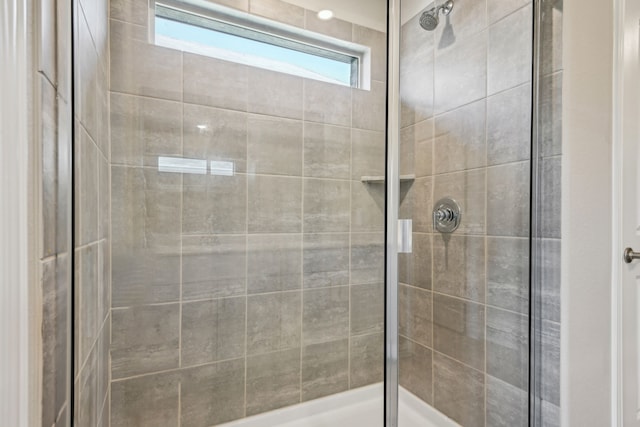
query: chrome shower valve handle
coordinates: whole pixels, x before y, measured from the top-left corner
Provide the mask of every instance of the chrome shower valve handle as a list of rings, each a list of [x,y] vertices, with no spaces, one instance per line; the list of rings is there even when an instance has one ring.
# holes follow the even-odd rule
[[[444,233],[451,233],[459,227],[461,219],[461,211],[457,202],[451,198],[443,198],[436,203],[434,207],[432,216],[433,220],[433,226],[434,230]]]

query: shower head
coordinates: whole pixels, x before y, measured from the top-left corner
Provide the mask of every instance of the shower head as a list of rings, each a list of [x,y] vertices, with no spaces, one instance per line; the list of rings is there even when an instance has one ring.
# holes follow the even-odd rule
[[[419,21],[422,28],[428,31],[433,31],[438,26],[439,20],[439,14],[441,13],[446,16],[450,14],[453,8],[454,3],[453,0],[448,0],[440,6],[437,6],[429,10],[424,12],[421,16]]]

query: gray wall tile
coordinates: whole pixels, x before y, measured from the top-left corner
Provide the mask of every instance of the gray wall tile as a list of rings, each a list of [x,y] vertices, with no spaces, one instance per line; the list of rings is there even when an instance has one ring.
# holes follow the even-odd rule
[[[350,228],[350,193],[351,185],[350,181],[317,179],[304,179],[303,222],[303,228],[305,232],[348,232]]]
[[[431,347],[433,344],[433,304],[431,292],[404,285],[400,285],[399,290],[399,333],[404,336],[424,346]]]
[[[134,96],[123,94],[111,93],[111,142],[112,164],[118,164],[136,166],[158,166],[158,156],[182,156],[182,113],[183,107],[181,103],[150,98]]]
[[[127,427],[131,426],[148,427],[174,427],[178,425],[179,401],[179,376],[173,373],[162,373],[135,378],[112,382],[111,405],[111,427]]]
[[[484,237],[448,235],[450,236],[434,235],[433,251],[434,281],[433,287],[435,291],[453,296],[470,299],[477,302],[484,303],[485,299],[485,266],[486,258]]]
[[[245,368],[244,359],[237,359],[183,370],[180,375],[181,380],[180,387],[180,426],[187,427],[206,426],[215,425],[241,418],[244,414]]]
[[[341,40],[350,41],[352,40],[352,24],[349,22],[335,18],[328,20],[322,20],[317,17],[317,13],[314,11],[305,9],[305,28],[314,32],[331,36]]]
[[[385,309],[384,308],[384,283],[377,284],[354,285],[350,287],[350,300],[351,304],[350,309],[350,331],[352,335],[358,335],[378,332],[382,332],[384,328]]]
[[[304,176],[308,177],[325,178],[348,179],[351,177],[350,171],[351,165],[351,131],[349,128],[333,126],[317,123],[310,123],[304,122],[304,151],[303,155],[304,159]]]
[[[385,209],[384,190],[384,186],[379,183],[368,183],[357,181],[352,181],[351,186],[351,232],[371,232],[382,231],[384,226],[384,215]]]
[[[347,338],[342,340],[305,346],[302,351],[302,401],[306,401],[329,395],[347,390],[349,386],[349,342]]]
[[[352,337],[350,341],[350,387],[355,388],[383,381],[384,357],[384,335],[380,333]]]
[[[523,162],[488,168],[487,172],[487,234],[497,236],[512,236],[525,237],[529,236],[530,196],[530,166],[528,162]]]
[[[436,117],[435,122],[434,161],[434,173],[443,173],[478,168],[486,165],[486,103],[484,99]]]
[[[112,0],[109,2],[110,8],[110,14],[111,18],[139,25],[146,25],[148,20],[149,7],[147,2],[136,0]]]
[[[302,262],[301,258],[302,242],[302,236],[297,234],[283,235],[268,235],[247,235],[247,263],[248,267],[247,292],[250,294],[301,289],[302,281]]]
[[[484,370],[485,362],[485,309],[483,305],[441,295],[434,294],[433,301],[433,331],[434,349],[478,370]]]
[[[488,237],[487,242],[487,304],[501,308],[522,313],[529,312],[529,240],[522,238],[499,238]]]
[[[182,299],[187,300],[226,297],[246,294],[246,240],[244,236],[223,236],[183,236],[182,275]]]
[[[551,75],[542,77],[540,84],[540,97],[539,101],[540,107],[539,129],[541,142],[541,156],[552,156],[562,154],[562,98],[563,74],[561,71]]]
[[[250,7],[249,11],[253,14],[260,15],[280,22],[289,24],[300,28],[304,28],[304,9],[289,3],[278,0],[249,0]]]
[[[460,206],[462,214],[461,222],[456,234],[484,234],[485,230],[485,225],[486,171],[482,169],[478,170],[441,175],[435,177],[433,204],[443,197],[451,197],[455,199]],[[432,205],[426,212],[431,212],[433,208]]]
[[[383,132],[378,132],[354,129],[352,131],[351,178],[355,180],[359,180],[364,176],[383,176],[385,172],[385,137]]]
[[[548,320],[559,323],[561,319],[561,268],[560,264],[561,256],[561,240],[544,239],[540,242],[541,246],[541,260],[539,264],[541,277],[542,318]]]
[[[183,234],[237,234],[246,232],[247,188],[247,175],[220,176],[185,174],[183,178]]]
[[[530,3],[532,0],[487,0],[487,9],[489,21],[490,24],[495,22],[503,18],[509,14],[522,7]]]
[[[248,229],[249,233],[301,233],[302,221],[302,180],[298,178],[262,176],[249,176],[249,184]]]
[[[301,292],[281,292],[269,294],[250,296],[247,301],[247,351],[248,355],[265,353],[300,347],[302,298]]]
[[[530,158],[531,136],[531,84],[526,84],[489,97],[487,101],[487,160],[490,165],[526,160]]]
[[[503,426],[522,427],[528,426],[529,416],[528,409],[528,394],[527,392],[502,381],[487,374],[486,379],[486,427],[499,427]]]
[[[302,122],[282,119],[256,116],[250,116],[248,120],[248,170],[250,173],[295,176],[302,176],[303,137],[303,129]]]
[[[352,124],[353,128],[381,131],[385,129],[385,120],[386,108],[385,104],[386,96],[386,85],[378,81],[372,81],[370,90],[352,88]]]
[[[386,81],[386,61],[387,55],[386,51],[387,45],[387,38],[385,33],[366,27],[353,24],[353,42],[371,47],[371,79],[380,82]]]
[[[349,234],[305,234],[303,238],[303,284],[304,288],[311,288],[332,286],[349,285],[350,238]]]
[[[76,225],[76,229],[80,232],[76,232],[76,245],[82,245],[96,241],[98,237],[99,182],[98,169],[98,150],[94,142],[90,137],[82,126],[78,125],[76,128],[76,159],[81,159],[75,164],[76,172],[76,176],[81,178],[75,182],[76,190],[76,222],[79,221]]]
[[[400,385],[424,401],[429,404],[433,404],[433,381],[432,358],[432,350],[406,338],[400,336],[399,347],[399,377]]]
[[[276,409],[300,402],[300,368],[301,364],[300,349],[296,348],[275,353],[248,357],[246,369],[247,380],[246,389],[246,415],[252,415]]]
[[[235,358],[244,356],[245,346],[245,315],[246,301],[244,297],[239,297],[186,303],[182,304],[181,337],[181,366],[199,365],[210,362]]]
[[[337,84],[305,79],[304,84],[304,119],[307,121],[344,126],[351,126],[351,101],[352,91],[350,87]]]
[[[442,54],[436,55],[435,68],[435,113],[445,112],[486,96],[486,82],[487,68],[486,64],[487,34],[483,32],[471,38],[459,42]]]
[[[401,42],[408,45],[408,51],[414,53],[407,55],[401,53],[400,76],[401,127],[405,127],[419,122],[434,115],[434,52],[430,47],[433,43],[433,39],[424,40],[423,36],[432,34],[422,31],[404,37]],[[405,38],[417,42],[424,41],[418,46],[413,46],[412,41],[404,42]],[[416,26],[420,25],[415,21]]]
[[[528,344],[528,335],[529,325],[528,318],[523,315],[489,307],[486,314],[486,333],[487,347],[486,351],[487,363],[487,373],[521,389],[527,389],[529,371],[528,362],[529,351]]]
[[[248,88],[249,86],[248,109],[249,112],[287,118],[298,119],[303,119],[303,79],[299,77],[258,68],[250,67],[248,73]],[[259,0],[262,1],[274,1],[272,0]]]
[[[91,349],[96,341],[99,328],[101,326],[100,311],[101,283],[98,267],[98,245],[94,244],[76,250],[76,269],[77,267],[75,287],[78,298],[75,307],[79,317],[78,327],[79,329],[79,361],[84,362],[87,358]]]
[[[413,231],[418,232],[426,233],[432,231],[432,220],[430,214],[423,214],[432,212],[434,203],[436,200],[434,198],[434,179],[430,177],[425,178],[417,178],[411,186],[410,192],[413,193],[414,203],[413,210],[416,214],[413,215]]]
[[[541,162],[541,200],[540,225],[542,237],[553,238],[559,239],[561,235],[561,157],[554,157],[552,158],[544,158]]]
[[[445,356],[435,353],[434,358],[434,407],[462,425],[471,427],[476,426],[484,426],[484,375],[480,372],[465,366]]]
[[[308,345],[313,343],[326,342],[349,336],[349,287],[343,286],[339,287],[303,290],[303,311],[302,315],[303,329],[303,344]]]
[[[188,158],[203,159],[209,161],[220,161],[233,162],[234,172],[246,172],[247,168],[247,117],[245,113],[221,109],[184,104],[184,132],[183,137],[184,157]]]
[[[438,48],[443,50],[457,41],[466,39],[485,29],[487,24],[486,14],[487,14],[486,0],[477,0],[468,2],[460,2],[455,9],[457,13],[452,13],[446,17],[441,17],[441,22],[435,30],[435,36],[438,43]]]
[[[531,6],[527,6],[489,28],[489,42],[487,64],[487,76],[488,94],[494,94],[503,90],[511,88],[531,80],[532,60],[531,48],[532,44],[532,11]]]
[[[111,36],[111,71],[110,75],[111,87],[113,91],[181,101],[183,76],[182,69],[182,52],[149,44],[144,36],[146,30],[142,27],[137,28],[132,25],[119,21],[112,20],[110,30]]]
[[[179,362],[180,304],[166,304],[168,305],[144,306],[113,310],[111,355],[112,359],[112,375],[114,379],[177,368]]]
[[[432,286],[432,236],[424,233],[413,233],[412,239],[413,247],[413,251],[409,254],[399,254],[399,270],[400,282],[406,284],[425,289],[430,290]]]
[[[56,90],[43,75],[38,78],[41,94],[41,127],[40,132],[41,166],[41,201],[42,205],[41,212],[42,253],[40,255],[42,259],[56,254],[57,225],[58,201],[57,193],[59,185],[57,180],[58,176],[58,149],[57,109]],[[43,2],[43,6],[48,2]]]
[[[151,169],[112,167],[112,253],[113,307],[119,307],[147,303],[155,303],[175,301],[179,299],[180,269],[180,226],[179,222],[180,214],[181,180],[178,174],[163,174]]]
[[[355,284],[378,283],[383,281],[384,269],[384,236],[380,233],[354,233],[351,237],[351,283]]]
[[[199,55],[190,54],[185,52],[183,56],[184,66],[184,102],[242,111],[247,111],[249,87],[248,80],[248,66]]]
[[[541,381],[541,399],[556,406],[560,406],[560,377],[561,337],[560,324],[552,321],[543,320],[541,333],[542,347],[544,350],[540,361],[542,368],[541,372],[542,376]]]

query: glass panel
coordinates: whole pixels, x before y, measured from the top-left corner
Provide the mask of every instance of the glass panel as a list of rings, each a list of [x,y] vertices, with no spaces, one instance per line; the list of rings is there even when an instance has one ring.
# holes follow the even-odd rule
[[[76,333],[75,418],[78,426],[103,426],[109,417],[113,425],[144,426],[210,426],[236,422],[235,426],[264,426],[383,425],[384,319],[384,281],[386,42],[386,0],[336,2],[334,20],[319,20],[311,1],[294,0],[208,1],[217,9],[238,4],[235,14],[253,13],[283,26],[295,27],[370,48],[371,54],[361,65],[371,82],[367,90],[321,81],[159,46],[149,40],[154,19],[146,0],[119,2],[81,0],[75,14],[76,78]]]
[[[529,252],[532,43],[533,5],[520,3],[507,6],[454,0],[447,2],[403,2],[400,59],[401,124],[400,153],[401,195],[400,218],[413,219],[413,253],[399,255],[400,379],[399,426],[441,426],[528,425]]]

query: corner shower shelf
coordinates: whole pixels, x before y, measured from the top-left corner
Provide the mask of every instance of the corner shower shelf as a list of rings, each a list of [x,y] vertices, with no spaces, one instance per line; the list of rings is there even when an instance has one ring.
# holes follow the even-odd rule
[[[362,176],[360,180],[364,183],[373,184],[380,184],[385,182],[385,177],[383,176]],[[400,175],[400,182],[411,182],[415,180],[415,175],[411,174],[409,175]]]

